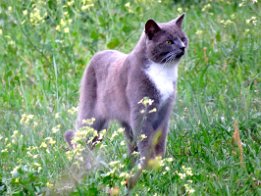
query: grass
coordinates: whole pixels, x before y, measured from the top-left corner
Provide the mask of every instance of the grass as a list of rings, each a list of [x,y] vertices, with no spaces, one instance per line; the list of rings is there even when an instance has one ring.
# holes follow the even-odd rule
[[[260,22],[261,4],[246,0],[234,1],[150,1],[146,0],[124,1],[37,1],[31,0],[20,2],[13,0],[1,0],[0,5],[0,73],[1,77],[0,94],[0,195],[68,194],[73,195],[87,195],[126,194],[126,189],[122,182],[127,169],[126,147],[122,143],[123,137],[117,124],[113,123],[95,156],[100,156],[103,164],[94,171],[87,171],[83,165],[77,166],[75,159],[70,159],[66,150],[67,146],[63,139],[63,133],[73,127],[78,99],[79,82],[87,63],[96,51],[112,48],[127,52],[131,50],[137,41],[147,19],[153,18],[157,21],[167,21],[186,11],[184,28],[190,40],[188,54],[179,66],[178,98],[173,113],[168,140],[166,159],[156,161],[155,165],[162,165],[158,169],[145,172],[135,188],[132,194],[164,195],[261,195],[261,99],[260,70],[261,45]],[[240,136],[243,144],[243,162],[240,162],[240,154],[238,146],[232,142],[235,122],[238,122]]]

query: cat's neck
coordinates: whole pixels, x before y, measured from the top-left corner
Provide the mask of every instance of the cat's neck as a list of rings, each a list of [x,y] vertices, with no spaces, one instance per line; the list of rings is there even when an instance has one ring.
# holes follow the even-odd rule
[[[143,31],[142,35],[141,35],[139,40],[136,45],[133,49],[131,53],[132,54],[142,54],[144,55],[146,51],[146,36],[144,32]]]

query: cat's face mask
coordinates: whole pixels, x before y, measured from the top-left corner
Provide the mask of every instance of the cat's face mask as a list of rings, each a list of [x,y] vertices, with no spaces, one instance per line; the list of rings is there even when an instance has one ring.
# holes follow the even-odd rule
[[[147,37],[146,42],[146,54],[148,58],[152,61],[156,63],[165,64],[171,63],[172,64],[178,62],[185,53],[186,49],[188,45],[188,40],[186,34],[182,30],[182,23],[185,15],[183,14],[177,18],[167,23],[158,24],[152,19],[148,20],[145,25],[145,33]]]

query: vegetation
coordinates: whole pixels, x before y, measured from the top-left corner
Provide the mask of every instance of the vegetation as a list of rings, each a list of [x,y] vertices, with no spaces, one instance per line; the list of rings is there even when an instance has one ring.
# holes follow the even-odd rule
[[[68,151],[62,134],[73,127],[78,99],[79,82],[87,63],[95,52],[108,48],[118,49],[127,53],[134,47],[143,29],[144,24],[149,17],[161,22],[168,21],[186,11],[184,27],[190,40],[189,50],[179,67],[178,96],[171,123],[168,141],[166,158],[154,160],[151,164],[156,169],[145,171],[131,194],[136,195],[261,195],[261,83],[260,75],[261,39],[260,26],[261,4],[255,0],[206,1],[138,0],[129,1],[121,0],[81,0],[75,1],[45,0],[0,0],[0,7],[0,118],[0,195],[48,195],[58,194],[81,195],[121,195],[126,194],[125,180],[129,174],[127,152],[123,137],[122,131],[117,124],[112,124],[95,151],[82,153],[79,140],[79,151]],[[91,171],[85,163],[86,158],[92,165]],[[92,133],[89,128],[85,134]]]

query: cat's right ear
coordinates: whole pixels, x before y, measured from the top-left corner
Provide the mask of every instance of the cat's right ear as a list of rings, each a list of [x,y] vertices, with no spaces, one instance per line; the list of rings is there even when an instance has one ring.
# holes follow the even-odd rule
[[[145,32],[149,39],[151,40],[156,33],[161,30],[160,28],[154,20],[150,19],[146,22],[145,27]]]

